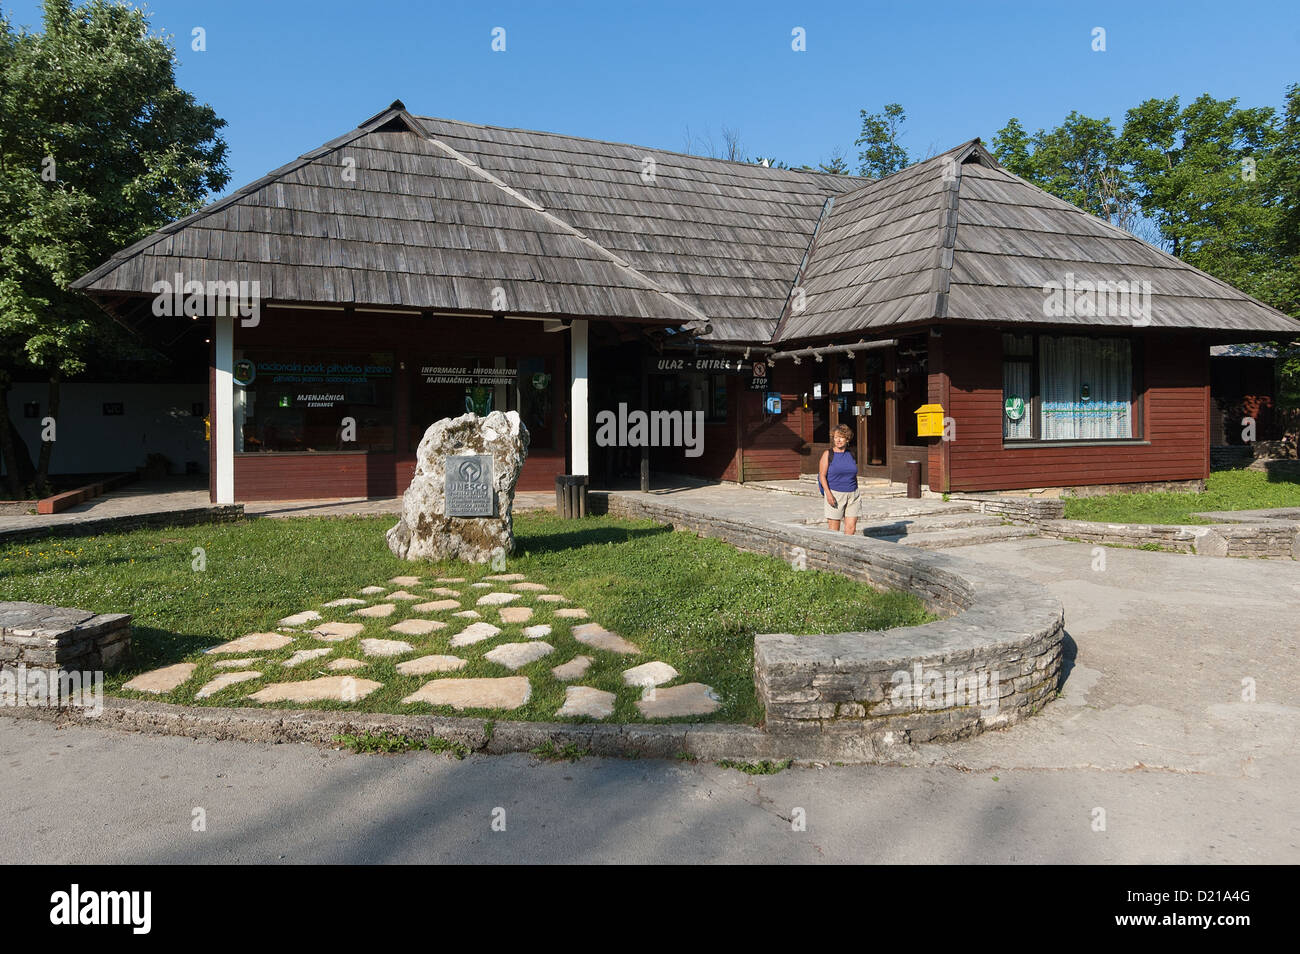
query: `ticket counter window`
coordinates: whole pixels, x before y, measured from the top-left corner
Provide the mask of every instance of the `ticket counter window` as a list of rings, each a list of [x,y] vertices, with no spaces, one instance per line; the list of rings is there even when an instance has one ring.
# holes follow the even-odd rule
[[[284,352],[258,349],[235,351],[233,405],[237,453],[302,453],[336,451],[392,451],[395,412],[394,357],[391,353]]]

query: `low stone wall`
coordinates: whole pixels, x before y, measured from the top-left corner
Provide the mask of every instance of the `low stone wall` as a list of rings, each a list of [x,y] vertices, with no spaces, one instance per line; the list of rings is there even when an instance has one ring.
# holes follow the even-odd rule
[[[1121,493],[1151,493],[1202,492],[1205,488],[1205,482],[1202,478],[1185,480],[1106,484],[1066,487],[1062,488],[1062,496],[1080,498],[1109,495]]]
[[[1062,519],[1036,522],[1036,527],[1043,536],[1094,543],[1137,547],[1156,546],[1170,551],[1217,557],[1272,557],[1300,559],[1300,525],[1285,522],[1197,525],[1158,525],[1124,524]]]
[[[87,536],[146,528],[232,522],[244,519],[243,503],[119,515],[107,517],[92,517],[35,523],[31,526],[12,527],[0,529],[0,543],[19,542],[50,537]]]
[[[771,733],[800,738],[802,751],[834,751],[842,758],[873,759],[895,744],[955,739],[1014,722],[1032,713],[1059,688],[1065,615],[1059,601],[1038,584],[1011,578],[998,570],[948,554],[910,548],[867,538],[846,538],[795,524],[759,524],[683,509],[655,497],[593,494],[593,506],[620,517],[647,518],[725,541],[743,550],[766,554],[875,585],[914,593],[933,611],[949,617],[929,624],[886,631],[812,635],[766,634],[755,637],[755,683],[766,712],[765,728]]]
[[[87,611],[25,602],[2,602],[0,606],[0,668],[32,668],[95,671],[111,669],[129,655],[131,638],[131,614],[95,614]]]
[[[1013,521],[1033,523],[1043,520],[1057,519],[1064,516],[1065,502],[1057,498],[1035,498],[972,493],[955,493],[948,496],[950,500],[973,504],[978,506],[980,512],[999,514]]]

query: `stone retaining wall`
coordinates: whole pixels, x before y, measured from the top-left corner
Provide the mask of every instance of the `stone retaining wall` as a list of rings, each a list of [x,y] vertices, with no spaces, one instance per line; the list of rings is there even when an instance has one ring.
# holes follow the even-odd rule
[[[94,671],[111,669],[129,655],[131,636],[131,614],[95,614],[87,611],[25,602],[2,602],[0,606],[0,668],[29,668]]]
[[[113,532],[123,532],[146,528],[232,522],[244,519],[244,504],[231,504],[117,515],[108,517],[87,517],[35,523],[31,526],[0,529],[0,543],[29,541],[48,537],[87,536]]]
[[[1274,557],[1300,559],[1300,526],[1279,521],[1272,523],[1193,525],[1160,525],[1118,524],[1089,521],[1060,519],[1036,522],[1036,527],[1043,536],[1094,543],[1140,547],[1153,545],[1171,551],[1218,557]]]
[[[683,509],[653,497],[592,494],[593,506],[620,517],[647,518],[725,541],[743,550],[766,554],[875,585],[914,593],[933,611],[949,617],[929,624],[886,631],[812,635],[766,634],[755,637],[755,684],[766,713],[767,732],[797,738],[812,748],[828,747],[867,759],[893,744],[955,739],[1014,722],[1036,711],[1059,688],[1065,619],[1061,603],[1039,585],[949,554],[909,548],[867,538],[846,538],[795,524],[760,524]]]
[[[1058,519],[1064,516],[1065,505],[1063,500],[1056,498],[1038,498],[990,495],[973,493],[966,494],[955,493],[948,496],[950,500],[973,504],[978,506],[980,512],[999,514],[1010,520],[1029,523],[1035,523],[1042,520]]]

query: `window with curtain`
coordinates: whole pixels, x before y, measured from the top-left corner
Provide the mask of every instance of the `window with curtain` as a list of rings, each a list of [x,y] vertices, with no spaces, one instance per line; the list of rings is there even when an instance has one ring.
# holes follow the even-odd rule
[[[1005,440],[1081,441],[1130,439],[1135,436],[1133,396],[1134,370],[1132,343],[1128,339],[1041,335],[1034,339],[1034,335],[1003,335],[1003,431]]]

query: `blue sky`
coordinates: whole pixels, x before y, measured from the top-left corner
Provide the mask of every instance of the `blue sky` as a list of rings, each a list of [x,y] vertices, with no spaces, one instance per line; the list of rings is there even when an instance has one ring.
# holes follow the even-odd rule
[[[1120,122],[1126,109],[1149,97],[1238,97],[1243,105],[1280,105],[1287,84],[1300,81],[1300,4],[1293,0],[1252,3],[1145,0],[1125,2],[1004,2],[678,3],[667,0],[555,3],[233,0],[156,0],[148,5],[155,31],[173,34],[180,58],[177,81],[226,120],[234,189],[349,129],[401,97],[412,113],[557,132],[683,151],[687,129],[720,142],[723,126],[738,130],[745,153],[816,165],[840,146],[855,169],[860,110],[898,101],[908,110],[905,144],[917,159],[979,135],[987,141],[1014,114],[1031,130],[1059,123],[1072,109]],[[40,26],[39,2],[0,2],[15,23]],[[206,52],[191,51],[192,28],[206,29]],[[506,29],[506,52],[491,51],[493,27]],[[1106,52],[1092,51],[1092,29],[1106,29]],[[806,30],[806,52],[791,50],[793,28]]]

